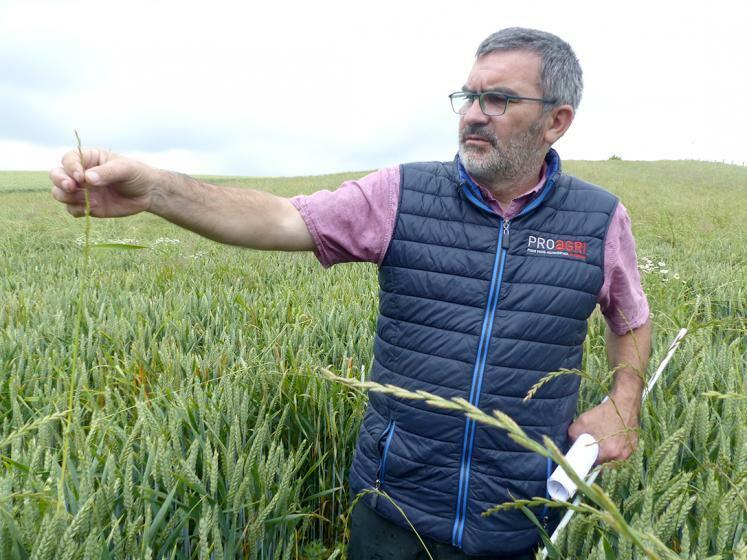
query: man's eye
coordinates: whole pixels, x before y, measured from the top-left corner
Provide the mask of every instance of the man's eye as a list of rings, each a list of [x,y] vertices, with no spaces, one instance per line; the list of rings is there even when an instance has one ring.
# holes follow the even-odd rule
[[[462,93],[454,97],[455,107],[460,107],[459,112],[466,112],[472,104],[479,96],[479,94],[467,93]]]
[[[483,97],[484,102],[486,110],[492,112],[496,111],[501,112],[505,109],[507,100],[507,96],[497,93],[486,93]]]
[[[497,93],[485,93],[484,96],[485,101],[489,103],[501,104],[505,104],[506,100],[507,99],[505,95]]]

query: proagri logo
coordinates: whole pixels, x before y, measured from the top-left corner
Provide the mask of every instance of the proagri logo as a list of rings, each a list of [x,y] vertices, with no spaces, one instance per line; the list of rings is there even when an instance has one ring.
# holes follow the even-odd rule
[[[548,238],[539,236],[529,235],[527,247],[527,253],[530,254],[550,256],[564,256],[578,259],[586,261],[587,256],[587,242],[578,241],[570,239],[554,238]]]

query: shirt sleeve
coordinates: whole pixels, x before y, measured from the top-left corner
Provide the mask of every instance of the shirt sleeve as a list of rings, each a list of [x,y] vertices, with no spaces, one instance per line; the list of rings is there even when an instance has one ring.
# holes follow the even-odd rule
[[[300,213],[315,243],[314,253],[324,268],[344,262],[372,262],[380,265],[389,246],[393,233],[399,197],[400,178],[399,167],[389,167],[370,174],[358,180],[346,181],[336,191],[322,190],[312,194],[293,197],[290,201]]]
[[[605,244],[605,261],[603,285],[598,298],[599,305],[609,327],[618,335],[622,335],[644,324],[649,319],[649,305],[642,288],[637,262],[635,241],[633,237],[630,218],[624,206],[620,202],[610,223]]]

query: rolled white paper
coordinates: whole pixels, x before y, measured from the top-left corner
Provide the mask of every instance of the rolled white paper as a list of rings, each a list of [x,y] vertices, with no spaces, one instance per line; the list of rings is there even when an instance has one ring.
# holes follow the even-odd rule
[[[597,442],[591,434],[583,433],[577,439],[571,447],[565,457],[568,462],[580,478],[584,479],[593,466],[597,458],[599,447]],[[548,492],[551,498],[557,500],[568,501],[576,492],[577,486],[565,472],[562,467],[558,466],[548,480]]]

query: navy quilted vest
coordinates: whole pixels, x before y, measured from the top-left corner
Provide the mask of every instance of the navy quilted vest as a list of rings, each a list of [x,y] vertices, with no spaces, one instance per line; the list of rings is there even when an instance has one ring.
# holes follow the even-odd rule
[[[550,437],[562,449],[568,448],[567,429],[576,411],[579,377],[565,374],[545,384],[529,401],[522,400],[530,388],[551,371],[580,368],[588,318],[595,307],[603,281],[604,239],[618,199],[600,188],[560,173],[559,157],[552,149],[548,154],[548,182],[537,197],[508,224],[490,210],[456,162],[407,164],[401,167],[401,195],[393,238],[379,272],[380,309],[375,342],[372,380],[450,397],[461,397],[487,411],[498,409],[508,414],[533,438]],[[468,554],[508,554],[525,550],[538,543],[538,530],[520,511],[507,511],[484,517],[479,514],[495,505],[516,498],[545,497],[548,461],[513,442],[500,430],[480,425],[460,414],[437,409],[418,401],[405,400],[371,392],[349,479],[354,493],[380,487],[402,509],[421,535],[461,548]],[[389,500],[369,493],[363,499],[382,516],[405,527],[407,522]]]

